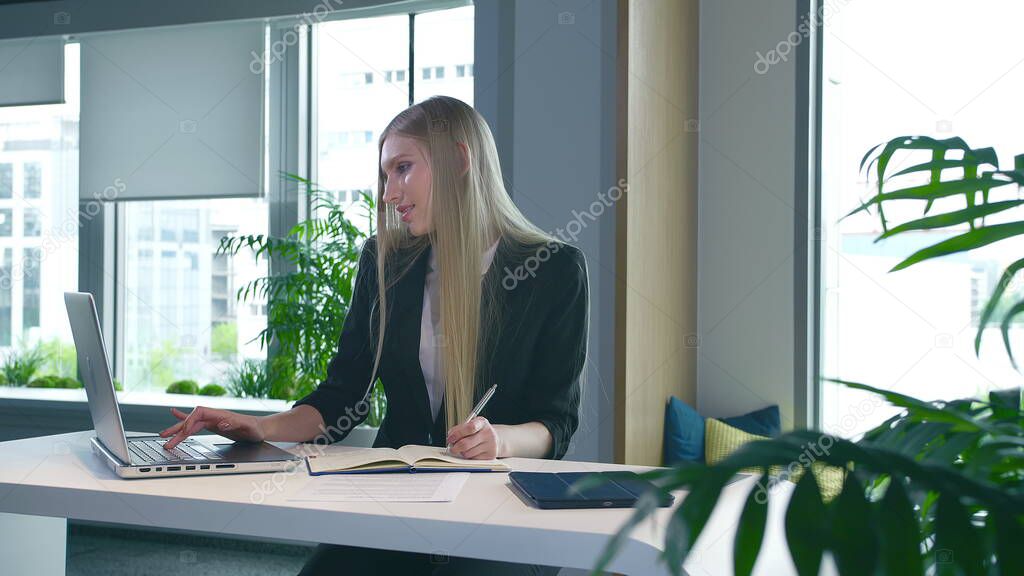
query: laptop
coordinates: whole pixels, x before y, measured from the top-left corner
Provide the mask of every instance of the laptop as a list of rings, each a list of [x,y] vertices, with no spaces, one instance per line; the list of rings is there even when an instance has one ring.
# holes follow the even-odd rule
[[[268,443],[232,442],[214,443],[201,437],[188,438],[169,451],[164,449],[163,444],[169,440],[156,435],[126,437],[103,341],[93,296],[88,293],[69,292],[64,295],[77,353],[80,378],[84,385],[96,434],[91,440],[93,450],[121,478],[138,478],[285,471],[292,469],[301,462],[301,458]]]

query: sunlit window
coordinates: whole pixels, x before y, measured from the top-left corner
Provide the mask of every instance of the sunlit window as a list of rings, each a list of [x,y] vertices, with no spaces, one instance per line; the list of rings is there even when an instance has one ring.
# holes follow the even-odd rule
[[[0,358],[5,360],[35,350],[43,360],[33,377],[51,374],[74,377],[76,373],[72,340],[61,293],[78,288],[78,233],[80,221],[78,190],[79,47],[73,43],[65,46],[65,104],[0,107]]]
[[[972,349],[980,311],[1006,263],[1024,256],[1024,241],[1003,241],[981,250],[925,262],[894,273],[890,268],[918,249],[949,237],[949,231],[908,233],[875,243],[881,230],[878,216],[862,214],[840,221],[841,217],[871,195],[870,183],[858,169],[862,157],[872,146],[902,135],[961,136],[974,148],[994,146],[1004,167],[1013,167],[1013,155],[1024,153],[1024,119],[1017,113],[1024,88],[1024,72],[1018,52],[1006,50],[1006,39],[1019,36],[1016,25],[1024,16],[1024,4],[1009,0],[988,2],[986,11],[971,3],[925,0],[843,2],[824,22],[822,137],[823,273],[822,375],[861,382],[927,399],[951,399],[977,395],[995,389],[1019,385],[1020,374],[1011,369],[996,327],[986,330],[980,360]],[[880,422],[892,413],[869,396],[827,383],[822,385],[821,418],[826,429],[849,437]],[[1012,337],[1023,342],[1021,322],[1012,326]],[[913,159],[909,156],[894,159],[893,171]]]
[[[266,325],[265,309],[237,305],[236,294],[238,288],[267,273],[266,260],[257,261],[252,253],[244,251],[232,256],[217,253],[221,237],[268,233],[268,205],[265,199],[207,199],[142,202],[127,202],[125,210],[125,243],[126,261],[124,278],[125,308],[124,337],[126,390],[165,390],[172,382],[191,379],[201,386],[210,383],[226,386],[232,372],[243,360],[266,358],[255,338]],[[155,237],[152,232],[155,228],[161,231]]]
[[[449,95],[473,104],[473,80],[472,76],[474,7],[469,6],[418,14],[414,16],[415,44],[414,98],[409,97],[409,15],[403,15],[337,21],[318,24],[319,38],[317,60],[318,107],[316,128],[318,147],[317,182],[321,188],[331,190],[340,202],[357,202],[361,192],[376,193],[377,171],[377,138],[390,120],[411,103],[438,94]],[[368,231],[368,219],[357,213],[352,220]],[[348,79],[361,77],[363,82],[353,82]],[[374,76],[383,81],[373,82],[368,79]],[[446,74],[446,70],[454,70],[455,74]]]

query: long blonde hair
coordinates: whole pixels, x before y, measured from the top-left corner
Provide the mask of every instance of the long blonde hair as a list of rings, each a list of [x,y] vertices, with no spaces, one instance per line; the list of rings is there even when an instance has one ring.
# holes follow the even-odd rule
[[[464,420],[471,411],[479,376],[482,346],[480,327],[492,327],[497,316],[495,303],[497,287],[491,286],[482,291],[481,274],[481,256],[495,240],[506,240],[513,249],[552,242],[554,238],[528,221],[511,200],[505,188],[494,140],[486,121],[475,109],[458,99],[446,96],[435,96],[407,108],[396,116],[381,134],[378,144],[378,168],[385,138],[396,134],[415,139],[424,146],[432,171],[432,231],[420,237],[410,235],[395,207],[384,202],[385,173],[379,168],[377,195],[377,223],[378,335],[372,380],[376,377],[383,346],[387,316],[387,288],[395,284],[431,244],[436,252],[439,285],[442,376],[445,383],[445,410],[448,425]],[[462,175],[462,158],[456,146],[457,141],[468,148],[469,169]]]

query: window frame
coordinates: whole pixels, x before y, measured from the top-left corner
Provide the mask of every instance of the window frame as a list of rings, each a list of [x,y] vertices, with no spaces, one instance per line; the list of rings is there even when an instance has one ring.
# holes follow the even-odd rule
[[[808,29],[808,38],[795,47],[796,97],[796,133],[794,154],[796,182],[794,232],[794,301],[795,307],[794,330],[794,421],[797,426],[820,429],[822,422],[820,397],[823,384],[822,365],[822,292],[824,279],[822,275],[821,172],[821,118],[823,35],[822,0],[798,0],[795,30]]]

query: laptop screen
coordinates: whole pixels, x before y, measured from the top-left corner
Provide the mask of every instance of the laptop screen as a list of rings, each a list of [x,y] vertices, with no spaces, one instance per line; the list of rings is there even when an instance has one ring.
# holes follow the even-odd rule
[[[94,301],[91,294],[67,292],[64,296],[77,353],[80,378],[86,391],[90,411],[96,434],[105,447],[127,464],[131,463],[118,404],[106,354]]]

